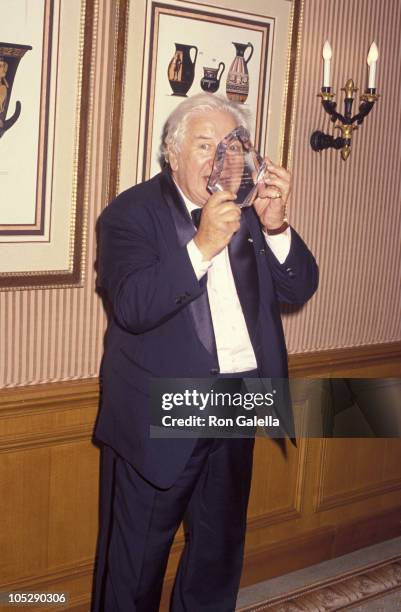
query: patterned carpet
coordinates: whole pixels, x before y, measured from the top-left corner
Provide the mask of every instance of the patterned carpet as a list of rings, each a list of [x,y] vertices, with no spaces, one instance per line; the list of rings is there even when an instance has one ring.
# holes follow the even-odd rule
[[[237,612],[324,612],[350,609],[361,604],[366,601],[384,596],[401,588],[401,554],[379,562],[373,563],[364,567],[338,574],[329,579],[321,580],[307,586],[282,595],[273,597],[259,603],[237,609]]]

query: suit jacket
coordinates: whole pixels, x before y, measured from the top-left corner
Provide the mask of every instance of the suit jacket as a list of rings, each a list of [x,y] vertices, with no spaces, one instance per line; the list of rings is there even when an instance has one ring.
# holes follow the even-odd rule
[[[96,438],[112,447],[129,462],[148,480],[158,487],[167,488],[175,481],[187,461],[195,443],[195,439],[149,439],[150,416],[148,403],[150,378],[155,377],[188,378],[217,376],[219,369],[205,279],[197,280],[185,246],[195,233],[192,221],[169,173],[166,169],[157,176],[122,193],[103,212],[99,220],[98,284],[110,308],[111,314],[105,340],[105,350],[102,366],[102,400],[95,433]],[[238,293],[261,377],[287,377],[287,356],[278,302],[302,303],[308,300],[317,288],[318,273],[315,259],[293,228],[290,252],[282,265],[267,246],[255,210],[251,207],[242,210],[241,228],[231,241],[229,248],[231,265]]]

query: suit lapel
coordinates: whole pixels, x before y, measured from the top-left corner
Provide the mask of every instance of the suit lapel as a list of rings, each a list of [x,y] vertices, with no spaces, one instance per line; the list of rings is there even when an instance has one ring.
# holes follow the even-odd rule
[[[235,284],[253,348],[257,353],[257,328],[259,308],[259,287],[257,265],[253,241],[250,234],[249,227],[251,220],[252,210],[248,208],[242,210],[240,230],[233,236],[228,247],[229,256]]]
[[[187,244],[195,234],[195,229],[191,218],[188,212],[184,202],[173,181],[168,170],[164,170],[160,175],[160,182],[162,193],[172,215],[180,247]]]
[[[175,186],[168,170],[164,170],[160,176],[160,181],[162,193],[171,213],[175,227],[179,244],[180,246],[184,246],[191,240],[195,233],[195,229],[192,221],[184,202]],[[210,309],[206,287],[207,279],[207,275],[201,279],[200,284],[203,289],[201,296],[191,302],[187,307],[197,334],[200,340],[203,345],[213,358],[215,363],[218,364],[217,352]]]

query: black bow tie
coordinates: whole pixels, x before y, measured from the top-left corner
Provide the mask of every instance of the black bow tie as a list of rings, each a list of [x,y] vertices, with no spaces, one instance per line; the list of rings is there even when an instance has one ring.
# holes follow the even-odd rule
[[[193,209],[191,212],[191,216],[194,224],[197,229],[199,228],[202,210],[202,209],[200,206],[199,208]]]

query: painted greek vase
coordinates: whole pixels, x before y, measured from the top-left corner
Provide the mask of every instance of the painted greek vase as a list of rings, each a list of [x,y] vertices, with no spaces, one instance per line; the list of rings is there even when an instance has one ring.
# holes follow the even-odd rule
[[[220,80],[224,72],[225,68],[225,64],[222,62],[220,62],[218,68],[203,67],[204,75],[200,82],[201,88],[205,91],[211,93],[215,93],[219,88],[220,84]],[[218,76],[219,69],[220,72]]]
[[[194,45],[188,45],[179,43],[175,43],[176,51],[168,66],[168,77],[170,85],[173,91],[173,95],[186,97],[188,91],[192,85],[194,78],[196,61],[198,53],[198,48]],[[191,49],[195,50],[194,59],[191,58]]]
[[[6,131],[12,127],[20,115],[21,111],[21,105],[20,101],[16,101],[16,105],[13,115],[7,119],[7,113],[13,85],[19,63],[21,59],[27,51],[32,49],[31,46],[12,43],[6,43],[0,42],[0,137],[2,137]]]
[[[253,54],[254,48],[251,42],[245,44],[233,42],[236,51],[236,55],[231,65],[227,76],[226,87],[227,96],[230,100],[242,103],[246,102],[249,92],[249,75],[247,66]],[[244,56],[247,49],[251,49],[246,60]]]

